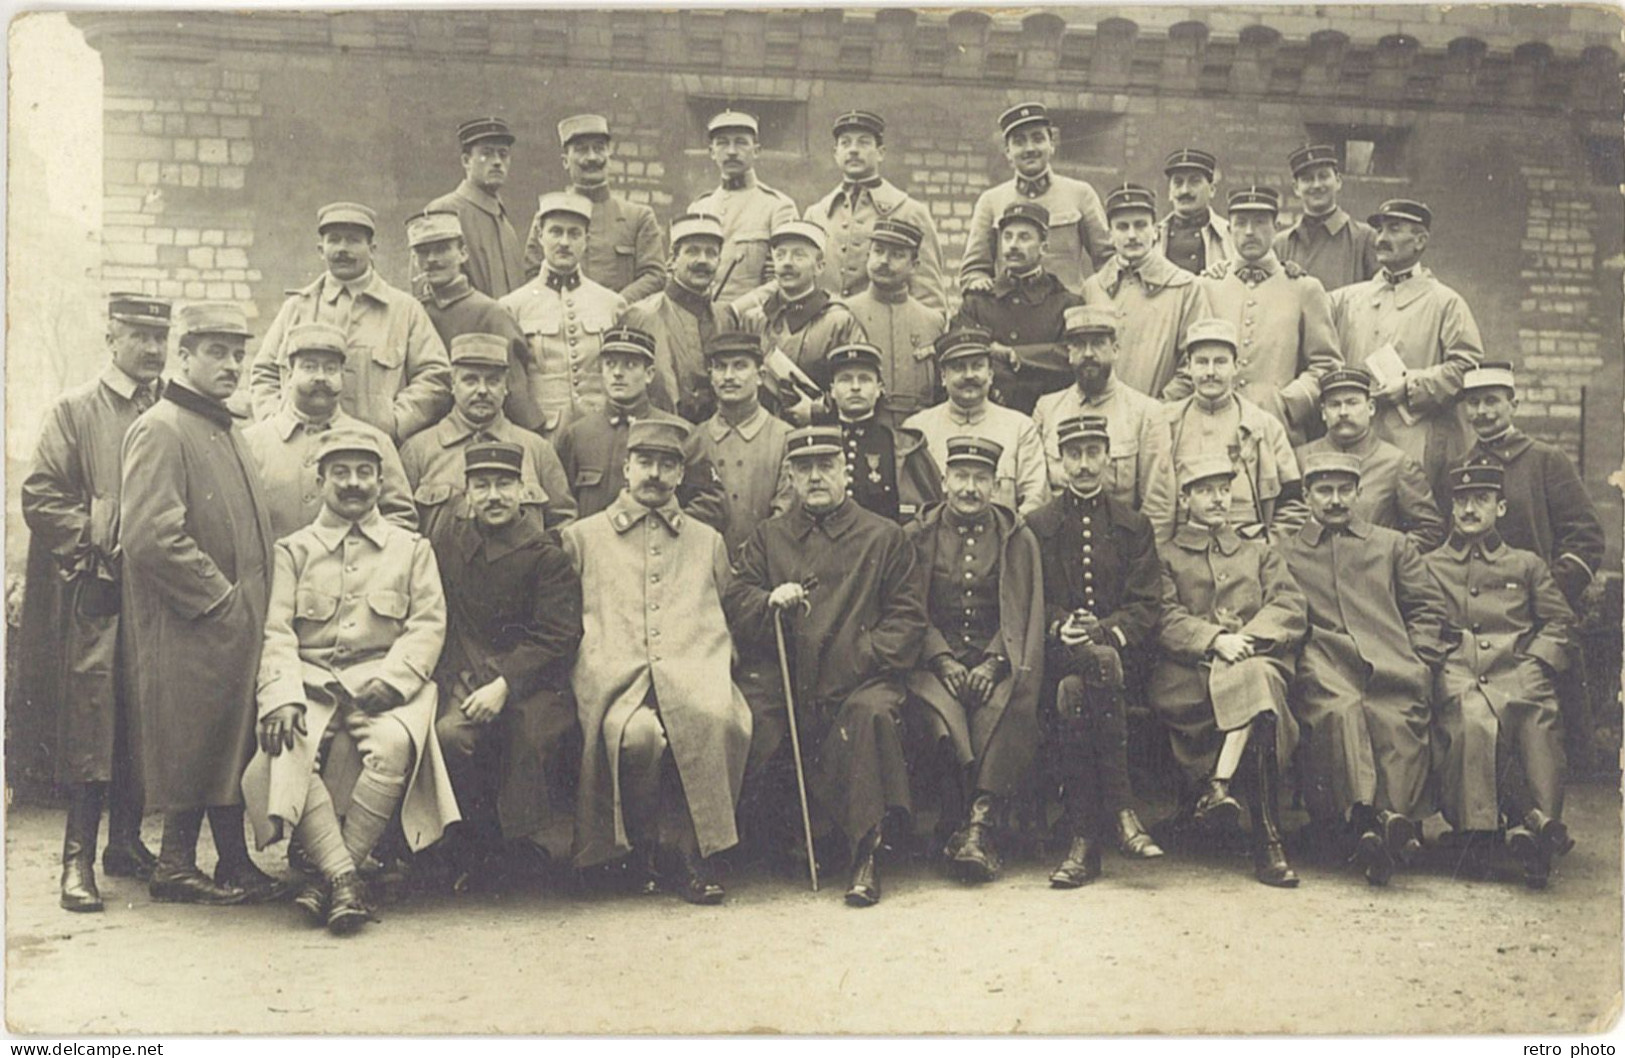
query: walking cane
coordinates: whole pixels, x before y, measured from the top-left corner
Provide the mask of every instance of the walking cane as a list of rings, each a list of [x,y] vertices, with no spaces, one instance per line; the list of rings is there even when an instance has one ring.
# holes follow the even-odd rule
[[[810,828],[810,812],[791,681],[783,627],[783,610],[774,610],[774,623],[779,662],[784,689],[800,806],[807,851],[812,891],[818,891],[818,873],[812,834]]]

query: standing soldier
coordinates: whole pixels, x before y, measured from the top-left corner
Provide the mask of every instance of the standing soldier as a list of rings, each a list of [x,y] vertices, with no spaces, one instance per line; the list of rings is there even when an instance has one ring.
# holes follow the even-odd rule
[[[1318,281],[1306,275],[1289,276],[1271,250],[1280,197],[1273,189],[1256,186],[1234,190],[1229,197],[1229,213],[1235,258],[1222,278],[1202,277],[1200,281],[1214,317],[1229,321],[1237,331],[1239,343],[1235,389],[1280,420],[1293,444],[1302,444],[1312,430],[1318,409],[1319,378],[1342,362],[1332,321],[1330,300]],[[1191,387],[1188,377],[1177,375],[1163,393],[1164,400],[1188,397]]]
[[[446,605],[430,541],[383,520],[377,509],[383,450],[372,435],[336,430],[324,435],[317,458],[324,506],[314,522],[278,542],[258,680],[259,751],[241,778],[258,847],[264,849],[290,831],[319,872],[294,900],[304,913],[334,934],[352,934],[371,914],[358,871],[400,808],[404,834],[413,850],[430,846],[459,814],[434,735],[437,690],[431,678],[446,634]]]
[[[288,339],[288,382],[283,406],[272,416],[244,428],[242,437],[260,472],[273,538],[278,540],[313,522],[323,506],[316,451],[328,430],[340,429],[373,437],[379,444],[382,472],[379,511],[387,520],[414,532],[417,527],[416,510],[399,455],[383,431],[347,414],[339,405],[347,350],[343,333],[329,324],[307,323],[291,329]]]
[[[456,189],[431,201],[424,212],[451,211],[457,215],[466,240],[467,258],[463,265],[474,288],[489,297],[501,298],[525,282],[525,253],[499,194],[507,178],[514,136],[503,119],[488,117],[466,121],[457,128],[465,177]]]
[[[1166,157],[1164,171],[1169,180],[1168,191],[1173,211],[1162,220],[1159,229],[1159,243],[1164,255],[1174,264],[1198,276],[1209,267],[1233,257],[1233,249],[1227,220],[1212,211],[1217,173],[1217,158],[1208,152],[1193,148],[1180,148]]]
[[[1043,677],[1044,613],[1038,542],[1011,510],[991,504],[1000,451],[998,444],[973,437],[950,438],[945,503],[933,507],[908,529],[925,582],[928,623],[920,666],[909,675],[908,688],[925,708],[920,710],[939,758],[946,757],[944,823],[958,823],[942,854],[968,882],[994,881],[1002,864],[995,840],[1008,798],[1025,781],[1038,739],[1037,702]]]
[[[1054,888],[1077,888],[1100,876],[1102,844],[1111,834],[1124,855],[1151,859],[1164,854],[1142,826],[1133,808],[1127,765],[1126,690],[1129,672],[1143,668],[1145,649],[1154,639],[1161,603],[1160,570],[1151,522],[1107,489],[1112,443],[1107,419],[1088,413],[1061,421],[1058,428],[1065,484],[1060,496],[1034,513],[1028,522],[1041,552],[1048,674],[1043,688],[1049,741],[1065,787],[1065,823],[1071,842],[1067,855],[1049,878]]]
[[[720,218],[724,234],[724,245],[714,299],[728,306],[773,279],[768,240],[782,225],[797,219],[797,208],[792,198],[756,180],[755,162],[760,149],[758,120],[754,115],[726,110],[711,118],[707,128],[710,156],[720,172],[721,186],[692,202],[688,212],[708,214]]]
[[[903,221],[880,219],[873,223],[866,266],[869,279],[865,289],[845,300],[849,311],[881,354],[881,380],[886,394],[877,415],[893,427],[937,401],[939,384],[935,374],[933,342],[947,329],[944,311],[928,307],[910,293],[911,279],[919,265],[923,229]]]
[[[106,874],[150,880],[156,859],[139,838],[144,803],[130,748],[131,710],[127,649],[119,615],[122,556],[118,536],[122,445],[132,423],[157,400],[166,359],[171,307],[167,300],[117,292],[110,297],[106,342],[111,358],[98,378],[60,396],[49,411],[21,495],[22,514],[31,532],[23,641],[39,664],[39,679],[28,686],[57,717],[56,780],[70,789],[58,903],[67,911],[94,912],[103,910],[94,870],[103,801],[108,808],[109,842],[102,861]]]
[[[575,712],[568,699],[568,676],[581,635],[580,579],[536,512],[523,504],[525,448],[505,442],[480,442],[463,450],[471,517],[442,520],[431,539],[444,587],[448,621],[446,644],[435,673],[441,701],[435,731],[470,839],[462,842],[447,834],[460,880],[472,878],[505,840],[517,867],[536,862],[562,742],[575,727]]]
[[[1398,199],[1385,202],[1369,219],[1377,230],[1374,247],[1382,272],[1368,281],[1339,288],[1333,300],[1333,317],[1345,359],[1351,365],[1364,367],[1373,375],[1377,434],[1422,465],[1436,494],[1440,493],[1445,470],[1463,457],[1471,443],[1471,433],[1456,403],[1464,374],[1482,361],[1483,345],[1475,319],[1465,300],[1420,264],[1430,238],[1432,213],[1424,203]]]
[[[1321,415],[1327,427],[1326,435],[1296,450],[1300,463],[1327,451],[1356,455],[1361,465],[1360,489],[1353,502],[1353,513],[1366,522],[1403,532],[1423,554],[1435,548],[1445,538],[1445,522],[1421,465],[1392,445],[1378,438],[1371,426],[1376,409],[1371,397],[1371,378],[1362,368],[1338,367],[1321,377]]]
[[[586,744],[577,802],[576,865],[589,866],[630,852],[638,857],[646,892],[656,887],[661,853],[676,861],[678,894],[692,904],[717,904],[725,897],[706,860],[737,843],[735,811],[751,739],[750,707],[730,678],[731,643],[723,596],[731,575],[722,536],[679,510],[674,494],[683,472],[690,426],[676,419],[639,421],[629,431],[624,477],[628,484],[610,507],[565,529],[562,543],[582,583],[584,636],[571,679]]]
[[[1117,338],[1122,352],[1118,374],[1120,381],[1147,395],[1158,396],[1174,376],[1190,325],[1212,315],[1197,277],[1170,262],[1158,248],[1155,195],[1146,188],[1126,183],[1107,194],[1106,207],[1114,256],[1083,286],[1084,302],[1113,310],[1118,315]]]
[[[1307,599],[1309,629],[1292,694],[1295,715],[1305,729],[1304,797],[1312,819],[1326,832],[1347,826],[1355,839],[1353,859],[1371,885],[1386,885],[1396,863],[1407,863],[1420,846],[1418,821],[1432,810],[1427,804],[1432,680],[1446,653],[1444,604],[1414,545],[1400,533],[1370,524],[1355,513],[1361,485],[1360,460],[1352,454],[1326,451],[1307,458],[1304,469],[1311,520],[1281,543],[1286,566]]]
[[[552,442],[515,424],[503,412],[509,368],[510,341],[501,335],[472,333],[455,337],[451,345],[453,408],[444,420],[403,444],[399,458],[417,504],[425,532],[433,536],[438,517],[472,517],[464,501],[464,451],[474,443],[497,441],[518,445],[524,452],[521,468],[522,502],[543,512],[551,529],[575,520],[577,508],[569,481]]]
[[[825,229],[829,237],[829,250],[820,284],[838,297],[850,298],[867,288],[870,280],[867,266],[871,251],[871,236],[877,222],[900,222],[913,228],[921,235],[916,245],[919,261],[904,287],[914,299],[941,315],[947,313],[942,256],[937,230],[928,208],[883,178],[879,170],[885,156],[885,122],[878,114],[854,109],[837,118],[833,127],[835,161],[842,173],[843,182],[806,210],[803,218]]]
[[[168,902],[230,904],[277,898],[286,887],[257,869],[247,851],[239,781],[254,745],[254,690],[263,638],[273,541],[260,475],[225,402],[240,382],[249,332],[245,315],[237,305],[203,302],[180,310],[179,372],[165,388],[160,402],[132,425],[124,441],[119,519],[125,573],[122,612],[128,626],[127,656],[134,659],[136,724],[133,732],[147,807],[165,813],[162,846],[149,888],[152,899]],[[196,866],[196,844],[206,811],[219,862],[212,880]]]
[[[993,376],[988,332],[977,327],[951,330],[935,342],[939,368],[948,396],[946,400],[909,418],[903,428],[922,434],[939,469],[945,467],[948,437],[964,435],[977,436],[997,442],[1002,452],[993,501],[1025,515],[1043,505],[1049,497],[1042,442],[1036,424],[1026,414],[992,403],[988,398]]]
[[[506,412],[517,423],[530,430],[541,426],[540,410],[531,405],[524,366],[529,350],[515,320],[494,298],[474,288],[463,268],[469,256],[460,221],[453,212],[425,212],[408,219],[406,228],[414,266],[424,281],[419,299],[448,351],[455,337],[471,333],[495,334],[508,339],[513,345]]]
[[[829,359],[833,377],[831,393],[844,443],[850,494],[863,508],[905,525],[942,497],[940,475],[921,434],[911,429],[890,426],[879,419],[875,410],[884,392],[881,380],[881,357],[878,348],[862,343],[855,343],[834,349]]]
[[[411,294],[391,286],[378,275],[373,265],[375,214],[369,207],[352,203],[333,203],[318,210],[318,250],[328,270],[305,288],[292,290],[258,347],[249,376],[254,418],[267,419],[281,407],[287,373],[288,335],[296,325],[318,321],[338,327],[346,336],[347,355],[341,401],[345,411],[381,429],[397,443],[437,421],[450,405],[446,349],[423,307]]]
[[[955,325],[984,327],[992,335],[995,373],[993,400],[1030,416],[1038,398],[1066,387],[1071,377],[1062,342],[1065,310],[1083,302],[1080,295],[1065,288],[1055,276],[1042,268],[1051,219],[1042,205],[1017,201],[1006,208],[997,225],[1000,260],[1005,268],[989,290],[967,291]]]
[[[1552,856],[1564,854],[1574,846],[1562,818],[1566,761],[1561,716],[1553,684],[1567,664],[1572,615],[1543,560],[1535,553],[1508,547],[1496,527],[1507,506],[1504,497],[1505,470],[1496,464],[1479,464],[1451,470],[1452,504],[1451,536],[1424,561],[1444,596],[1448,617],[1461,643],[1447,659],[1438,683],[1433,732],[1433,767],[1444,817],[1453,827],[1470,835],[1498,832],[1505,821],[1507,847],[1523,864],[1525,883],[1532,888],[1546,887]]]
[[[587,276],[632,303],[660,291],[665,281],[665,246],[660,224],[649,206],[635,203],[609,190],[608,169],[614,146],[606,117],[587,113],[563,119],[558,126],[564,168],[569,177],[570,189],[594,203],[582,269]],[[540,232],[541,218],[539,213],[532,224],[525,245],[525,275],[528,280],[538,276],[544,261]]]
[[[1161,423],[1161,403],[1119,381],[1114,372],[1121,352],[1117,339],[1118,315],[1108,307],[1085,305],[1066,310],[1064,338],[1076,384],[1039,399],[1033,417],[1042,437],[1051,488],[1057,494],[1068,488],[1071,478],[1060,455],[1059,425],[1080,415],[1103,416],[1110,438],[1109,461],[1103,473],[1103,487],[1124,506],[1144,514],[1162,539],[1173,532],[1175,493],[1168,433]]]
[[[1335,147],[1328,145],[1307,145],[1289,155],[1294,190],[1304,205],[1303,213],[1296,224],[1275,236],[1275,251],[1282,264],[1294,263],[1319,281],[1328,292],[1373,278],[1380,267],[1374,247],[1374,231],[1371,225],[1351,217],[1338,203],[1343,181]]]
[[[730,593],[734,633],[742,649],[770,650],[776,611],[783,618],[800,740],[807,754],[807,781],[820,820],[832,823],[844,839],[852,864],[847,905],[868,908],[881,900],[879,857],[889,838],[901,835],[911,807],[902,732],[906,674],[915,667],[927,628],[924,583],[913,548],[901,527],[861,508],[846,495],[846,472],[839,430],[816,425],[792,433],[787,453],[798,503],[788,512],[762,523],[740,551]],[[783,799],[786,762],[776,755],[787,731],[784,705],[771,695],[751,704],[757,726],[750,757],[768,764],[763,793]]]
[[[620,323],[653,335],[656,345],[656,380],[655,403],[691,422],[704,421],[715,408],[716,400],[710,384],[706,351],[718,334],[737,329],[733,311],[709,296],[723,248],[723,228],[715,216],[685,213],[671,223],[672,260],[664,288],[629,306]]]
[[[1240,538],[1230,527],[1232,464],[1225,456],[1200,456],[1180,468],[1181,506],[1188,515],[1169,546],[1161,549],[1163,601],[1158,637],[1161,653],[1151,672],[1147,698],[1170,734],[1174,755],[1190,782],[1204,787],[1191,812],[1194,821],[1221,826],[1239,820],[1240,806],[1229,791],[1231,782],[1247,754],[1254,786],[1249,802],[1256,878],[1267,886],[1296,887],[1298,878],[1285,857],[1277,812],[1281,762],[1290,761],[1299,731],[1285,699],[1298,647],[1307,632],[1306,602],[1276,550],[1259,541]]]
[[[1070,292],[1081,293],[1084,282],[1109,253],[1109,235],[1100,197],[1091,184],[1055,173],[1051,166],[1058,144],[1058,133],[1042,103],[1026,102],[1009,108],[999,116],[1005,156],[1013,171],[1013,179],[981,193],[973,210],[959,278],[965,292],[990,290],[999,271],[996,223],[1015,202],[1032,202],[1049,212],[1050,238],[1042,263]]]
[[[655,375],[655,343],[652,336],[632,328],[620,327],[604,332],[598,365],[608,403],[601,409],[586,411],[557,434],[557,452],[573,490],[581,518],[609,508],[624,490],[630,427],[637,421],[684,422],[679,417],[652,407],[647,393]],[[685,430],[685,468],[676,490],[677,501],[688,515],[720,532],[728,525],[726,494],[711,462],[700,449],[698,439]]]
[[[788,509],[794,498],[784,457],[790,427],[784,420],[770,414],[761,406],[762,360],[760,338],[752,333],[731,332],[715,336],[707,346],[711,387],[717,397],[717,411],[694,431],[696,446],[715,468],[727,496],[728,522],[722,534],[732,556],[759,523]]]
[[[584,410],[602,407],[604,399],[597,359],[602,335],[627,311],[624,298],[582,274],[581,267],[587,243],[593,202],[572,191],[542,195],[537,219],[544,259],[542,272],[499,302],[516,319],[532,354],[525,366],[530,398],[543,418],[538,432],[549,438]]]

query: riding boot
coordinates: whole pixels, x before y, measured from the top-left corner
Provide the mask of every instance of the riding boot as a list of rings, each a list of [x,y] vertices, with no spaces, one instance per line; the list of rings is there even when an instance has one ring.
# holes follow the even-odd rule
[[[859,843],[853,858],[853,867],[845,900],[849,907],[869,907],[879,903],[881,896],[881,890],[878,863],[880,851],[884,844],[883,828],[878,825],[867,833]]]
[[[287,879],[275,878],[261,870],[253,861],[248,852],[244,827],[244,808],[239,805],[210,807],[207,812],[211,832],[218,856],[214,879],[219,884],[245,890],[245,903],[266,903],[278,901],[292,893],[295,884]]]
[[[63,909],[73,912],[101,912],[104,906],[96,882],[94,867],[103,797],[103,783],[76,783],[71,787],[63,849],[59,904]]]
[[[994,843],[996,825],[1001,805],[998,796],[987,792],[978,792],[972,804],[968,823],[963,832],[965,838],[953,860],[965,881],[976,883],[990,882],[996,879],[1002,863]]]
[[[144,805],[140,790],[129,780],[120,782],[116,776],[107,793],[108,843],[102,855],[103,871],[110,876],[132,877],[149,882],[158,858],[141,840],[141,827]]]
[[[1250,804],[1256,877],[1264,884],[1277,887],[1297,887],[1299,879],[1288,862],[1282,842],[1278,814],[1279,778],[1275,747],[1275,728],[1272,722],[1254,721],[1256,727],[1248,744],[1248,750],[1253,757],[1256,790]]]

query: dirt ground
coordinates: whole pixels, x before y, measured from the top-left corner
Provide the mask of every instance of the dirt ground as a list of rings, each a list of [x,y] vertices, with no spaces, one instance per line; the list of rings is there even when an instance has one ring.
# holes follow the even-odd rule
[[[136,882],[105,879],[106,914],[70,916],[54,904],[61,813],[27,807],[9,812],[6,837],[6,1019],[12,1032],[53,1035],[104,1033],[637,1033],[641,1032],[1399,1033],[1600,1032],[1619,1015],[1621,990],[1620,794],[1601,785],[1572,789],[1567,814],[1580,846],[1557,866],[1550,890],[1530,893],[1510,875],[1491,881],[1457,879],[1443,849],[1381,890],[1334,864],[1299,863],[1304,885],[1291,892],[1253,882],[1246,861],[1214,854],[1132,862],[1109,853],[1103,880],[1071,893],[1047,889],[1048,862],[1018,862],[993,886],[969,889],[916,862],[889,871],[882,905],[862,912],[843,907],[841,876],[816,895],[794,881],[758,872],[730,878],[727,905],[694,909],[673,898],[617,894],[421,895],[383,909],[383,921],[344,941],[301,926],[290,906],[210,909],[154,905]]]

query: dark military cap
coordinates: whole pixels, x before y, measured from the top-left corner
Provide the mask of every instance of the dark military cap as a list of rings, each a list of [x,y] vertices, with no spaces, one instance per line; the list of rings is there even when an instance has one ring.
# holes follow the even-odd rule
[[[338,454],[367,454],[382,462],[383,450],[381,442],[372,434],[351,428],[339,427],[328,431],[322,435],[317,447],[317,456],[318,464],[324,463],[328,458]]]
[[[515,138],[506,122],[497,117],[486,117],[468,120],[459,125],[457,132],[460,145],[466,150],[482,140],[493,140],[510,145],[514,142]]]
[[[1512,363],[1505,361],[1483,362],[1476,368],[1467,371],[1464,376],[1462,386],[1462,393],[1476,389],[1499,387],[1515,392],[1515,379]]]
[[[996,222],[996,227],[1000,232],[1011,223],[1024,222],[1033,224],[1038,227],[1041,233],[1047,234],[1049,229],[1050,215],[1047,208],[1036,202],[1017,201],[1009,204]]]
[[[868,343],[848,343],[832,350],[827,357],[827,366],[831,377],[844,368],[860,367],[872,370],[879,376],[881,367],[882,355],[879,349]]]
[[[905,221],[889,219],[877,219],[874,223],[870,237],[872,242],[876,242],[903,246],[917,251],[922,244],[924,235],[923,230],[914,224]]]
[[[606,330],[603,334],[599,352],[601,356],[613,353],[627,354],[642,357],[653,363],[656,359],[656,342],[654,337],[643,330],[626,326],[621,326]]]
[[[1051,124],[1046,106],[1037,102],[1024,102],[1009,108],[999,116],[998,120],[1002,135],[1007,136],[1017,129],[1030,124],[1039,124],[1047,126]]]
[[[1331,145],[1319,144],[1300,147],[1289,155],[1289,164],[1293,177],[1297,176],[1307,169],[1320,165],[1329,164],[1340,170],[1341,166],[1335,148]]]
[[[978,327],[960,327],[949,331],[936,339],[933,343],[938,365],[944,365],[954,360],[969,357],[990,355],[991,331]]]
[[[815,425],[799,428],[790,432],[785,441],[785,457],[791,459],[832,454],[840,454],[844,452],[842,432],[838,426]]]
[[[1350,453],[1331,451],[1321,451],[1304,456],[1302,462],[1302,475],[1305,485],[1316,478],[1336,474],[1352,475],[1358,482],[1362,475],[1361,463],[1359,457]]]
[[[760,362],[763,358],[760,336],[747,332],[723,332],[715,335],[705,346],[705,354],[708,359],[725,356],[748,355]]]
[[[1364,369],[1359,367],[1344,366],[1327,371],[1320,379],[1320,387],[1322,399],[1335,389],[1355,389],[1366,395],[1370,394],[1372,383],[1371,375]]]
[[[841,115],[835,120],[832,130],[832,136],[839,137],[843,131],[867,132],[875,136],[877,140],[883,137],[885,130],[885,121],[878,115],[864,110],[852,110]]]
[[[1108,219],[1116,213],[1142,209],[1155,215],[1157,207],[1156,194],[1149,189],[1139,185],[1126,183],[1108,192],[1103,206]]]
[[[1232,214],[1239,212],[1264,212],[1275,216],[1280,212],[1281,197],[1278,191],[1269,187],[1255,185],[1233,190],[1228,195],[1228,212]]]
[[[692,428],[681,419],[642,419],[632,422],[628,429],[627,451],[644,451],[665,453],[681,457],[685,456],[685,446]]]
[[[1071,417],[1061,421],[1057,426],[1058,446],[1063,447],[1071,443],[1093,440],[1110,441],[1107,419],[1104,415],[1087,414]]]
[[[1210,181],[1214,178],[1218,165],[1216,156],[1204,150],[1186,147],[1178,149],[1167,156],[1164,167],[1165,176],[1181,169],[1193,169],[1203,172]]]
[[[1368,217],[1368,223],[1374,227],[1386,220],[1404,220],[1419,224],[1430,231],[1433,217],[1430,208],[1425,204],[1415,200],[1393,199],[1383,202],[1377,211]]]
[[[993,440],[976,436],[963,435],[948,438],[946,444],[947,449],[946,466],[965,463],[980,464],[996,471],[1003,453],[1003,446]]]
[[[522,470],[524,451],[520,445],[508,442],[489,441],[470,444],[464,451],[465,475],[480,471],[499,471],[519,476]]]
[[[170,326],[173,305],[166,299],[148,296],[138,293],[118,292],[109,295],[109,319],[134,325],[165,328]]]
[[[1504,492],[1505,469],[1499,463],[1487,461],[1479,462],[1475,461],[1450,471],[1449,476],[1452,493],[1480,489],[1492,489],[1498,492]]]

